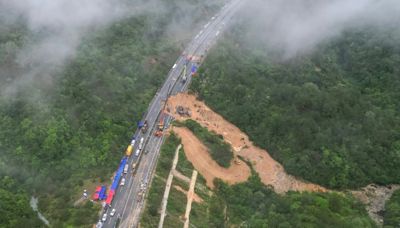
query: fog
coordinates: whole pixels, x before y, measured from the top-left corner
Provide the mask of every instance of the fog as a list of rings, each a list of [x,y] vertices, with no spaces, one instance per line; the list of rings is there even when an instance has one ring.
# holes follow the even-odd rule
[[[249,0],[241,13],[241,17],[247,18],[250,23],[249,41],[262,40],[265,45],[281,52],[284,58],[288,58],[310,52],[320,43],[331,40],[341,35],[343,31],[363,26],[376,26],[378,27],[387,26],[400,21],[400,1],[395,0],[298,0],[284,1],[280,0]]]
[[[73,55],[81,37],[85,32],[94,27],[104,26],[125,14],[120,4],[116,4],[116,1],[110,0],[82,0],[78,1],[62,0],[40,0],[38,1],[18,0],[16,1],[8,1],[10,6],[26,18],[27,23],[30,30],[36,32],[44,32],[45,36],[39,39],[35,45],[27,47],[19,56],[20,63],[25,64],[29,62],[48,64],[59,64],[67,57]]]
[[[8,84],[6,88],[2,87],[1,96],[7,96],[12,95],[17,92],[20,86],[32,83],[36,80],[40,79],[42,83],[52,85],[53,74],[65,64],[67,60],[73,58],[81,41],[84,36],[103,28],[116,21],[140,12],[144,13],[144,9],[156,10],[152,6],[153,2],[142,2],[138,1],[134,8],[132,3],[120,0],[82,0],[76,1],[72,0],[0,0],[0,15],[1,23],[8,25],[23,21],[26,25],[32,39],[25,43],[22,48],[18,50],[15,61],[24,72],[12,78],[7,78]],[[3,75],[0,75],[3,79],[11,76],[6,74],[3,69]]]
[[[182,0],[177,7],[167,1],[155,0],[68,0],[0,0],[0,33],[2,24],[7,25],[18,23],[26,24],[29,31],[29,40],[24,42],[23,47],[17,50],[15,61],[21,71],[17,72],[14,67],[7,71],[7,66],[0,70],[0,97],[12,97],[23,90],[25,86],[49,88],[54,84],[54,75],[62,71],[66,63],[74,58],[83,39],[87,36],[94,34],[100,29],[104,29],[120,20],[133,16],[151,14],[156,17],[165,13],[173,7],[179,12],[176,17],[166,22],[168,30],[165,35],[177,42],[189,38],[188,31],[193,30],[194,23],[191,12],[196,12],[197,3],[193,1],[187,2]],[[148,23],[148,31],[158,30],[157,23]],[[207,0],[204,5],[212,6],[221,0]],[[9,45],[11,50],[16,47],[11,41],[1,45]],[[41,98],[34,98],[35,101]]]
[[[15,61],[24,71],[12,79],[4,70],[0,69],[0,79],[7,79],[7,87],[0,87],[0,96],[8,96],[17,92],[20,85],[32,84],[38,81],[44,85],[52,85],[55,72],[63,67],[67,61],[75,56],[78,47],[84,37],[117,21],[135,14],[145,14],[151,11],[160,11],[169,6],[167,2],[156,0],[143,1],[111,0],[0,0],[0,19],[2,24],[11,24],[19,20],[23,20],[34,38],[24,45],[22,49],[18,50]],[[313,51],[319,44],[333,39],[341,35],[343,31],[361,26],[372,25],[380,27],[384,27],[391,23],[400,21],[400,0],[293,0],[289,1],[275,0],[245,0],[242,11],[236,15],[237,19],[246,18],[249,29],[247,35],[249,42],[254,43],[260,42],[267,47],[278,51],[286,59]],[[182,13],[182,18],[171,18],[168,26],[169,30],[166,34],[178,40],[186,36],[193,22],[187,14]],[[191,12],[196,10],[195,6],[182,1],[179,11],[186,12]]]

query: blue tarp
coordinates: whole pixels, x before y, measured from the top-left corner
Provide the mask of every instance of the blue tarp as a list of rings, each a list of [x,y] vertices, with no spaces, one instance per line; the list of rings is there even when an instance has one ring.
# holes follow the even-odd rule
[[[113,182],[111,186],[111,190],[116,190],[118,187],[119,182],[125,165],[127,161],[127,159],[125,156],[121,161],[120,165],[114,178]]]
[[[142,128],[144,125],[144,121],[139,121],[138,124],[138,128]]]
[[[194,74],[197,70],[197,65],[196,67],[195,65],[191,67],[191,73]]]
[[[104,200],[106,197],[106,193],[105,195],[106,191],[106,186],[103,185],[101,188],[100,192],[99,193],[99,200]]]

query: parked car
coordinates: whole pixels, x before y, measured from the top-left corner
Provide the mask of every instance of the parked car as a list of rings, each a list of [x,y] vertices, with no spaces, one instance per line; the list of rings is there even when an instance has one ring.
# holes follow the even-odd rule
[[[104,213],[102,219],[102,220],[104,223],[107,219],[107,213]]]
[[[120,185],[123,186],[125,185],[125,180],[126,182],[125,178],[122,178]]]
[[[113,210],[112,208],[112,211],[110,213],[110,217],[113,217],[116,211],[115,207]]]

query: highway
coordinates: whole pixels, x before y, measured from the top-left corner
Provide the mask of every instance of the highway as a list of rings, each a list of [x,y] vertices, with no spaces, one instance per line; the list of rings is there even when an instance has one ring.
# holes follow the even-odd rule
[[[153,98],[143,120],[147,120],[149,127],[145,134],[138,130],[135,133],[136,141],[132,155],[128,158],[129,172],[123,176],[126,180],[125,186],[119,186],[110,207],[101,213],[100,220],[104,213],[107,213],[107,220],[103,223],[98,223],[98,226],[107,228],[114,227],[118,223],[121,228],[130,227],[137,227],[140,220],[140,215],[144,208],[144,200],[156,166],[161,146],[166,137],[156,137],[154,134],[167,98],[171,95],[181,92],[186,91],[191,81],[191,70],[193,66],[198,67],[201,62],[191,61],[188,60],[187,56],[206,56],[208,50],[216,41],[242,2],[242,0],[232,0],[226,4],[223,8],[204,25],[198,33],[187,46],[183,53],[177,60],[169,72],[167,77],[164,83]],[[139,157],[134,155],[142,136],[145,143]],[[167,127],[172,120],[170,116],[165,115],[165,126]],[[132,175],[131,170],[131,163],[137,163],[136,170]],[[117,209],[115,215],[111,217],[109,214],[113,208]],[[186,82],[183,78],[184,67],[186,64]]]

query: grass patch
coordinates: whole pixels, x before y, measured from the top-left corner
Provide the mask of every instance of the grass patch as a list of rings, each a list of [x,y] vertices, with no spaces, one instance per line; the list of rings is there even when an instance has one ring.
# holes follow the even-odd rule
[[[180,140],[175,134],[171,133],[171,135],[166,139],[165,143],[161,146],[161,151],[156,170],[156,174],[153,179],[146,201],[146,207],[143,213],[141,220],[141,227],[157,227],[160,217],[159,211],[161,204],[161,202],[165,188],[165,180],[167,177],[172,166],[172,162],[175,151],[177,147],[180,143]]]
[[[209,131],[196,122],[190,119],[183,122],[186,127],[191,130],[202,143],[207,147],[210,154],[213,159],[221,166],[226,167],[226,168],[230,166],[230,163],[233,158],[233,152],[229,144],[224,141],[222,136]]]
[[[204,202],[200,204],[195,202],[192,203],[192,207],[190,215],[190,224],[194,224],[197,228],[207,228],[211,226],[209,224],[205,218],[209,217],[208,216],[208,205],[206,201],[204,201]]]
[[[176,148],[181,142],[179,138],[172,132],[171,133],[171,134],[162,146],[156,170],[156,174],[166,179],[172,166],[172,163]]]
[[[190,178],[192,174],[194,168],[191,162],[187,160],[186,156],[184,152],[184,151],[183,147],[179,152],[179,161],[177,165],[176,169],[184,175]]]
[[[172,184],[172,185],[176,185],[181,187],[183,189],[187,191],[189,190],[189,183],[186,182],[178,178],[174,177]]]
[[[167,214],[165,218],[164,225],[164,227],[169,227],[173,228],[177,227],[181,227],[183,226],[183,222],[181,220],[181,216],[185,214],[186,204],[187,200],[186,195],[172,187],[170,193],[167,206]]]
[[[395,191],[387,203],[386,202],[384,217],[384,227],[395,227],[399,225],[400,225],[400,190],[396,190],[398,191]]]

